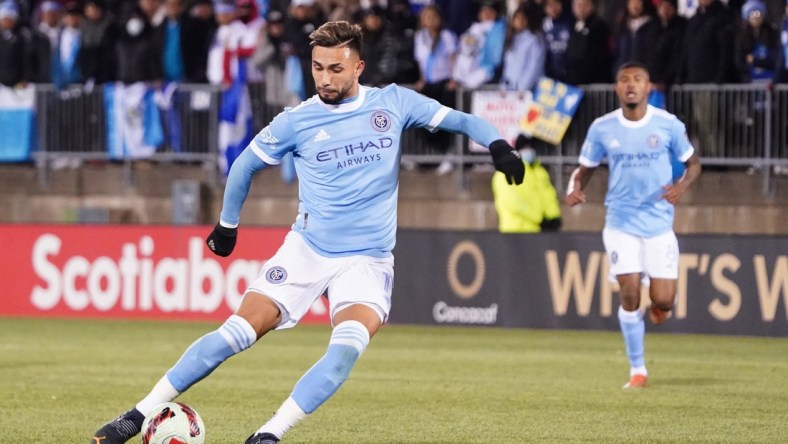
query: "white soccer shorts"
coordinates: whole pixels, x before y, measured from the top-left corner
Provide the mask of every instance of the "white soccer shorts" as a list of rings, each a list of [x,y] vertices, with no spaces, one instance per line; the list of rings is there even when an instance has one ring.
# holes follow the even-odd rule
[[[603,231],[603,241],[607,254],[610,267],[610,275],[615,281],[615,276],[624,274],[639,273],[645,278],[670,279],[678,279],[679,250],[677,239],[674,232],[670,231],[654,237],[641,237],[606,227]]]
[[[274,256],[265,263],[259,276],[251,284],[248,289],[270,297],[281,309],[282,319],[277,329],[294,327],[307,312],[312,304],[327,290],[331,319],[335,313],[351,304],[363,304],[375,310],[384,323],[388,317],[391,305],[391,295],[393,283],[393,255],[382,258],[359,255],[343,257],[325,257],[316,253],[308,246],[299,233],[292,231],[287,234],[283,243]]]

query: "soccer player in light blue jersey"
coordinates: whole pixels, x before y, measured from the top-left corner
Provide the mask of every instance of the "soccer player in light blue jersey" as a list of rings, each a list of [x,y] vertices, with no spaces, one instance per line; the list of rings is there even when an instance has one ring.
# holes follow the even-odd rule
[[[357,82],[365,64],[361,59],[361,28],[343,21],[326,23],[312,33],[312,69],[317,95],[279,114],[256,137],[233,164],[229,172],[220,219],[207,239],[207,246],[220,257],[231,254],[236,243],[240,212],[255,173],[269,165],[278,165],[285,154],[293,152],[299,183],[299,213],[281,248],[266,263],[258,278],[250,284],[238,309],[220,328],[196,340],[136,406],[96,431],[91,443],[120,444],[139,433],[144,416],[157,405],[172,400],[209,374],[230,357],[246,349],[271,330],[296,326],[313,302],[327,291],[333,328],[325,355],[301,377],[274,416],[247,439],[245,444],[270,444],[278,442],[286,432],[315,410],[336,392],[389,314],[393,279],[393,249],[395,244],[400,136],[404,129],[416,127],[462,133],[489,148],[496,169],[503,172],[510,184],[522,184],[525,168],[517,152],[505,141],[494,127],[477,117],[448,108],[411,90],[394,85],[380,89],[363,87]]]
[[[571,206],[585,202],[584,188],[603,159],[608,158],[609,177],[605,203],[607,210],[603,238],[612,276],[618,281],[621,304],[618,315],[630,365],[630,380],[623,388],[644,388],[648,382],[644,356],[645,321],[639,308],[641,280],[649,279],[650,319],[655,325],[664,322],[673,306],[675,297],[679,255],[678,242],[673,231],[674,207],[688,188],[700,176],[701,168],[699,158],[687,137],[685,126],[676,116],[647,104],[651,84],[646,66],[631,61],[621,66],[617,73],[615,90],[622,107],[595,120],[589,129],[579,157],[580,166],[571,175],[565,202]],[[685,164],[687,172],[674,182],[671,155]]]

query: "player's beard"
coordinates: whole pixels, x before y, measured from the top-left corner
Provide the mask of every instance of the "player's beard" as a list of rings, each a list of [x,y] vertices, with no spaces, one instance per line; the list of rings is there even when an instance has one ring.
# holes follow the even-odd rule
[[[346,99],[352,86],[352,82],[349,84],[347,84],[337,90],[336,94],[333,98],[327,97],[322,94],[318,90],[318,95],[323,102],[327,104],[335,105],[340,103]]]

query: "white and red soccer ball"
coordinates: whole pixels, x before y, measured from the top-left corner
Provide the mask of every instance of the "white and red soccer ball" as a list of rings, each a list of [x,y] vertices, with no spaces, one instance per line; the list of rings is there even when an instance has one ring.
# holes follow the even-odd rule
[[[197,412],[186,404],[175,402],[166,402],[153,409],[143,422],[141,435],[143,444],[203,444],[205,440],[205,427],[203,421]]]

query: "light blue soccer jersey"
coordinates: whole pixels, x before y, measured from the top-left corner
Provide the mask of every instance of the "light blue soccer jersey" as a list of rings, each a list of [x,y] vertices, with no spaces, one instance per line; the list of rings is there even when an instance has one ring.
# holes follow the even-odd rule
[[[607,156],[610,172],[605,204],[607,208],[606,226],[638,236],[651,237],[673,230],[674,206],[661,197],[665,191],[662,187],[673,183],[671,152],[680,162],[685,162],[694,154],[694,149],[688,139],[685,126],[675,115],[649,105],[644,117],[637,122],[624,119],[623,111],[619,109],[595,120],[590,127],[579,157],[580,164],[590,168],[597,167]]]
[[[398,175],[400,163],[400,139],[402,130],[413,127],[436,128],[451,110],[435,101],[406,88],[391,85],[382,89],[359,86],[359,94],[353,100],[337,105],[324,104],[317,96],[279,114],[255,138],[249,147],[266,163],[277,165],[286,153],[293,152],[299,181],[299,214],[292,228],[303,236],[307,243],[320,254],[331,257],[359,254],[381,257],[389,254],[394,247],[397,221]]]

